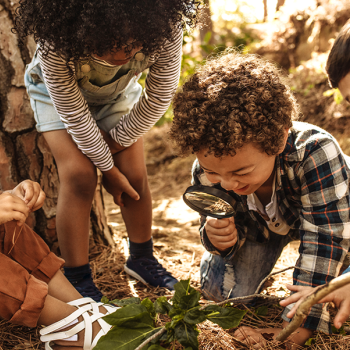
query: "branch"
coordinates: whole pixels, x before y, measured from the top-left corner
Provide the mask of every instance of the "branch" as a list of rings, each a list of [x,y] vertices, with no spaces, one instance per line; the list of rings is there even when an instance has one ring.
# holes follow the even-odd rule
[[[158,332],[154,334],[150,337],[148,338],[135,349],[135,350],[139,350],[141,349],[146,345],[159,336],[163,334],[166,330],[166,328],[164,327],[162,328],[158,331]]]
[[[306,273],[310,274],[310,272],[299,267],[295,266],[290,266],[288,267],[270,274],[263,279],[260,283],[255,292],[255,294],[259,293],[261,287],[265,282],[268,279],[272,276],[294,268],[294,269],[298,269]]]
[[[254,294],[246,296],[231,298],[232,299],[227,299],[221,302],[217,303],[210,303],[210,305],[222,305],[230,302],[241,301],[247,299],[254,298],[258,297],[259,298],[271,299],[277,301],[284,299],[284,298],[274,296],[258,294],[261,287],[265,282],[266,280],[272,276],[283,272],[287,270],[295,268],[300,270],[306,273],[310,274],[310,272],[306,270],[300,268],[296,266],[290,266],[288,267],[277,271],[272,273],[267,276],[261,281]],[[204,305],[199,309],[201,310],[205,309],[208,305]]]
[[[322,299],[330,293],[347,284],[350,283],[350,273],[335,278],[330,282],[326,284],[316,288],[314,292],[305,298],[299,306],[291,322],[280,332],[276,338],[276,340],[283,342],[285,340],[299,327],[303,321],[307,316],[311,307]]]

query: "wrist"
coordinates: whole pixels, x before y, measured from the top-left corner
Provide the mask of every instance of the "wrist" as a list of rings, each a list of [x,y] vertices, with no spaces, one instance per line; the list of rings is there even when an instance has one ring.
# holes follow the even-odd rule
[[[105,171],[101,171],[103,175],[103,176],[108,177],[112,177],[116,175],[119,175],[120,173],[119,169],[115,166],[114,166],[109,170]]]

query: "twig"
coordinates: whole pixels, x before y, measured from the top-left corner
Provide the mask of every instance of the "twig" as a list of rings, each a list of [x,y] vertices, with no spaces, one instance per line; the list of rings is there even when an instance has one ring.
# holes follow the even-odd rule
[[[166,328],[164,327],[162,328],[156,333],[150,337],[148,338],[135,349],[135,350],[139,350],[143,348],[146,345],[159,336],[163,334],[166,330]]]
[[[267,280],[272,276],[294,268],[294,269],[298,269],[306,273],[310,274],[310,272],[299,267],[295,266],[290,266],[281,270],[279,270],[270,274],[263,279],[260,283],[255,292],[255,294],[259,293],[261,287],[265,282]]]
[[[283,342],[286,339],[299,327],[308,314],[309,310],[313,305],[317,303],[323,298],[333,291],[349,283],[350,283],[350,274],[346,274],[338,277],[334,279],[330,282],[315,289],[313,293],[306,297],[299,306],[291,322],[280,332],[276,338],[276,340]]]
[[[254,294],[246,296],[238,297],[237,297],[225,300],[221,302],[215,303],[209,303],[201,307],[199,310],[202,310],[211,305],[215,305],[219,306],[224,304],[236,301],[239,301],[252,298],[261,298],[270,299],[278,301],[282,300],[284,298],[280,297],[267,295],[257,294]]]

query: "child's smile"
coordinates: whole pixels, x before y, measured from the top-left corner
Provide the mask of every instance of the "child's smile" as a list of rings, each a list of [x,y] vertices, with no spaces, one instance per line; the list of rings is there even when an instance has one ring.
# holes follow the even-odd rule
[[[258,191],[268,192],[272,191],[272,185],[276,156],[270,156],[256,148],[252,143],[248,143],[238,150],[235,156],[225,156],[221,158],[217,158],[212,154],[208,154],[206,149],[201,151],[196,154],[197,158],[209,181],[213,183],[220,183],[223,188],[227,190],[231,190],[240,195],[247,195]]]

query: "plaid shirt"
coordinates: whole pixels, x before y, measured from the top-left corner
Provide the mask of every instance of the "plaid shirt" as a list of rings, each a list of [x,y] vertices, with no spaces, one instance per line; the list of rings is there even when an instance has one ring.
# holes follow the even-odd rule
[[[283,152],[276,157],[276,192],[278,204],[283,217],[291,228],[289,234],[295,239],[300,239],[299,257],[295,265],[310,272],[310,275],[296,268],[293,274],[293,284],[313,287],[327,283],[338,275],[345,256],[349,249],[350,229],[349,200],[350,158],[343,153],[335,139],[327,132],[310,124],[298,122],[294,122],[289,134],[286,146]],[[238,243],[222,258],[228,262],[247,239],[259,242],[266,242],[269,238],[269,231],[265,222],[258,213],[249,210],[247,204],[247,196],[240,196],[231,191],[227,192],[237,201],[237,214],[235,218],[236,227],[238,232]],[[309,329],[331,333],[328,310],[320,305],[316,305],[311,309],[309,314],[302,326]],[[213,184],[209,182],[196,160],[193,167],[193,184],[199,184],[213,186],[225,191],[219,184]],[[212,254],[221,254],[211,243],[204,230],[205,217],[202,217],[200,233],[203,245]],[[284,310],[282,317],[286,320],[290,320],[285,316],[293,305],[291,305]]]

